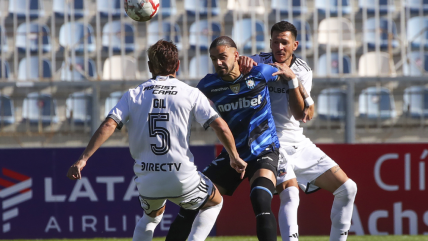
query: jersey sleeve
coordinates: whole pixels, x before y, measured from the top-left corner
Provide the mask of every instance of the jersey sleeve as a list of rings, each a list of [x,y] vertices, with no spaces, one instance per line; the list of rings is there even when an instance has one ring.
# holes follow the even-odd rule
[[[196,93],[194,97],[195,97],[195,101],[193,109],[193,111],[196,121],[204,127],[204,129],[208,129],[208,128],[213,121],[219,117],[217,113],[211,106],[208,99],[207,98],[200,90],[196,89],[195,91]]]
[[[123,126],[124,125],[122,124],[127,122],[129,117],[129,91],[127,91],[122,97],[116,105],[116,106],[111,109],[107,117],[112,119],[118,124],[116,128],[120,130]]]
[[[263,76],[267,83],[268,82],[274,82],[278,80],[279,78],[279,76],[278,75],[274,76],[271,75],[279,70],[275,67],[270,65],[265,64],[261,64],[253,68],[254,69],[258,70]]]

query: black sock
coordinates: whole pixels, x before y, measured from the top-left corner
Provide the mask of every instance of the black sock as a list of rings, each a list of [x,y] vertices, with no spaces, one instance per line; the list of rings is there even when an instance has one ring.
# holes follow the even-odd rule
[[[182,208],[180,208],[180,210],[177,216],[171,225],[167,235],[165,241],[186,241],[191,231],[192,225],[194,220],[199,212],[199,209],[195,210],[189,210]]]

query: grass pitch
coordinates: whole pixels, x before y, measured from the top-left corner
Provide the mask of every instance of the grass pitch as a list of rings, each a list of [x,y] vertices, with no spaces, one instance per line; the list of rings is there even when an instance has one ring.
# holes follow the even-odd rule
[[[415,236],[410,236],[406,235],[402,236],[395,236],[389,235],[391,236],[349,236],[348,241],[428,241],[428,235],[422,236],[423,235]],[[257,237],[251,236],[234,236],[232,237],[217,237],[209,238],[205,241],[257,241]],[[63,241],[102,241],[100,240],[107,241],[133,241],[129,238],[116,239],[98,238],[93,239],[60,239]],[[298,239],[301,241],[328,241],[330,237],[326,236],[303,236]],[[153,241],[163,241],[165,238],[154,238]],[[280,236],[277,241],[282,241]],[[14,240],[17,241],[25,241],[23,240]],[[34,241],[33,239],[29,241]],[[45,239],[43,240],[49,240]],[[50,240],[54,239],[49,239]]]

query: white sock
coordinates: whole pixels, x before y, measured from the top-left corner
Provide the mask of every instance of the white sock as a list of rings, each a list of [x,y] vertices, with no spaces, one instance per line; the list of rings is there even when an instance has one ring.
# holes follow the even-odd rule
[[[151,217],[146,214],[144,214],[140,219],[137,224],[134,231],[133,237],[133,241],[151,241],[153,237],[153,232],[156,227],[160,222],[162,220],[163,214],[160,215],[154,218]]]
[[[299,204],[300,199],[299,198],[299,191],[297,187],[291,186],[282,191],[279,195],[281,200],[279,212],[278,219],[281,235],[283,241],[298,241],[298,231],[297,212]]]
[[[208,236],[215,223],[223,204],[223,198],[221,202],[221,203],[218,204],[214,206],[206,208],[200,210],[199,213],[195,219],[192,226],[191,232],[189,235],[188,241],[204,241]]]
[[[336,190],[333,194],[335,196],[331,212],[331,219],[332,223],[330,237],[330,241],[346,241],[348,236],[348,232],[351,225],[351,222],[354,202],[357,191],[357,187],[356,183],[352,180],[348,179],[345,183]]]

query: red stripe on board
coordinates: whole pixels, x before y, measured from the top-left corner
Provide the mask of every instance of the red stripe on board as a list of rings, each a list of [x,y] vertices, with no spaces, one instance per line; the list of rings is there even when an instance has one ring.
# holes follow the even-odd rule
[[[24,175],[13,171],[5,168],[2,168],[2,171],[5,176],[12,178],[19,181],[24,181],[30,179],[30,177]]]
[[[154,10],[154,12],[150,15],[150,19],[151,18],[155,15],[158,10],[160,4],[158,3],[156,6],[152,0],[149,0],[150,4],[151,2],[152,7]]]
[[[16,184],[14,183],[13,183],[4,179],[0,178],[0,186],[6,187],[10,187],[11,186]]]

